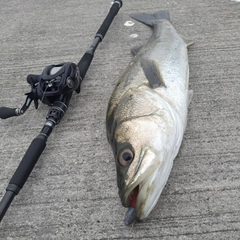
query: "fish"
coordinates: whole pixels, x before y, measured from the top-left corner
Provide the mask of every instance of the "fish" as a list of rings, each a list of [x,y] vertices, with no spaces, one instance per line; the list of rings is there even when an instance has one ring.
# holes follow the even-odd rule
[[[106,129],[108,142],[110,143],[115,160],[117,176],[117,184],[122,205],[128,209],[124,222],[128,226],[136,221],[146,220],[157,203],[169,177],[174,161],[179,151],[183,138],[187,123],[188,107],[192,99],[193,91],[189,89],[189,76],[188,47],[194,42],[179,35],[171,23],[169,11],[163,10],[153,13],[138,13],[129,15],[134,19],[152,28],[152,34],[146,44],[131,49],[134,56],[132,60],[120,78],[110,98],[107,109],[106,120]]]

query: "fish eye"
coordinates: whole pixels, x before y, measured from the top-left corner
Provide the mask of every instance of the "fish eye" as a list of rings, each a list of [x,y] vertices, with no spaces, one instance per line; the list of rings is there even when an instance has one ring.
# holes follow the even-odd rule
[[[134,155],[132,150],[128,148],[127,149],[123,149],[120,153],[118,157],[118,159],[119,163],[123,166],[127,166],[128,165],[133,161]]]

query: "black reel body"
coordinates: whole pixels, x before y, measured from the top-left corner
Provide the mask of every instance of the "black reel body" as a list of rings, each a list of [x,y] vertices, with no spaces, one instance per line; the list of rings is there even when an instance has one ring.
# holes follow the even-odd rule
[[[76,64],[69,62],[65,63],[63,63],[56,65],[51,65],[46,67],[43,71],[39,78],[39,80],[36,87],[36,92],[38,99],[42,101],[43,103],[48,105],[51,106],[55,101],[58,96],[66,94],[71,92],[75,90],[80,86],[81,80],[79,70]]]

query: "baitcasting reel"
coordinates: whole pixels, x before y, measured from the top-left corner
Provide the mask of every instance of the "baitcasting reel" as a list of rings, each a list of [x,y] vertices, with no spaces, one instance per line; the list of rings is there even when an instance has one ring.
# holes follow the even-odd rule
[[[46,67],[43,71],[40,78],[39,82],[37,86],[37,94],[39,98],[44,103],[49,105],[50,107],[55,100],[56,96],[57,96],[71,92],[75,90],[79,93],[80,89],[78,90],[81,81],[80,76],[79,70],[76,64],[72,63],[61,63],[63,64],[55,65],[51,65]]]
[[[25,102],[21,108],[8,108],[4,107],[0,108],[0,118],[5,119],[14,116],[18,116],[23,114],[29,107],[32,101],[34,101],[35,108],[38,109],[38,100],[50,106],[57,100],[58,100],[61,95],[64,95],[74,91],[78,93],[80,92],[80,87],[82,80],[79,70],[78,66],[74,63],[70,62],[66,62],[56,65],[51,65],[46,67],[43,71],[41,75],[35,75],[31,74],[27,76],[27,81],[31,86],[31,91],[25,94],[27,97]]]

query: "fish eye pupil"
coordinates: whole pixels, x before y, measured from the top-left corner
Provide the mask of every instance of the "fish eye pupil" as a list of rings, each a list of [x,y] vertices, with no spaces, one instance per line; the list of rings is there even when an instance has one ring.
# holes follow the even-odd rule
[[[132,155],[128,152],[124,152],[126,153],[123,153],[122,158],[126,161],[130,161],[132,159]]]
[[[130,165],[134,158],[134,153],[130,148],[126,148],[124,149],[120,152],[120,153],[118,157],[118,160],[121,165],[125,167]]]

